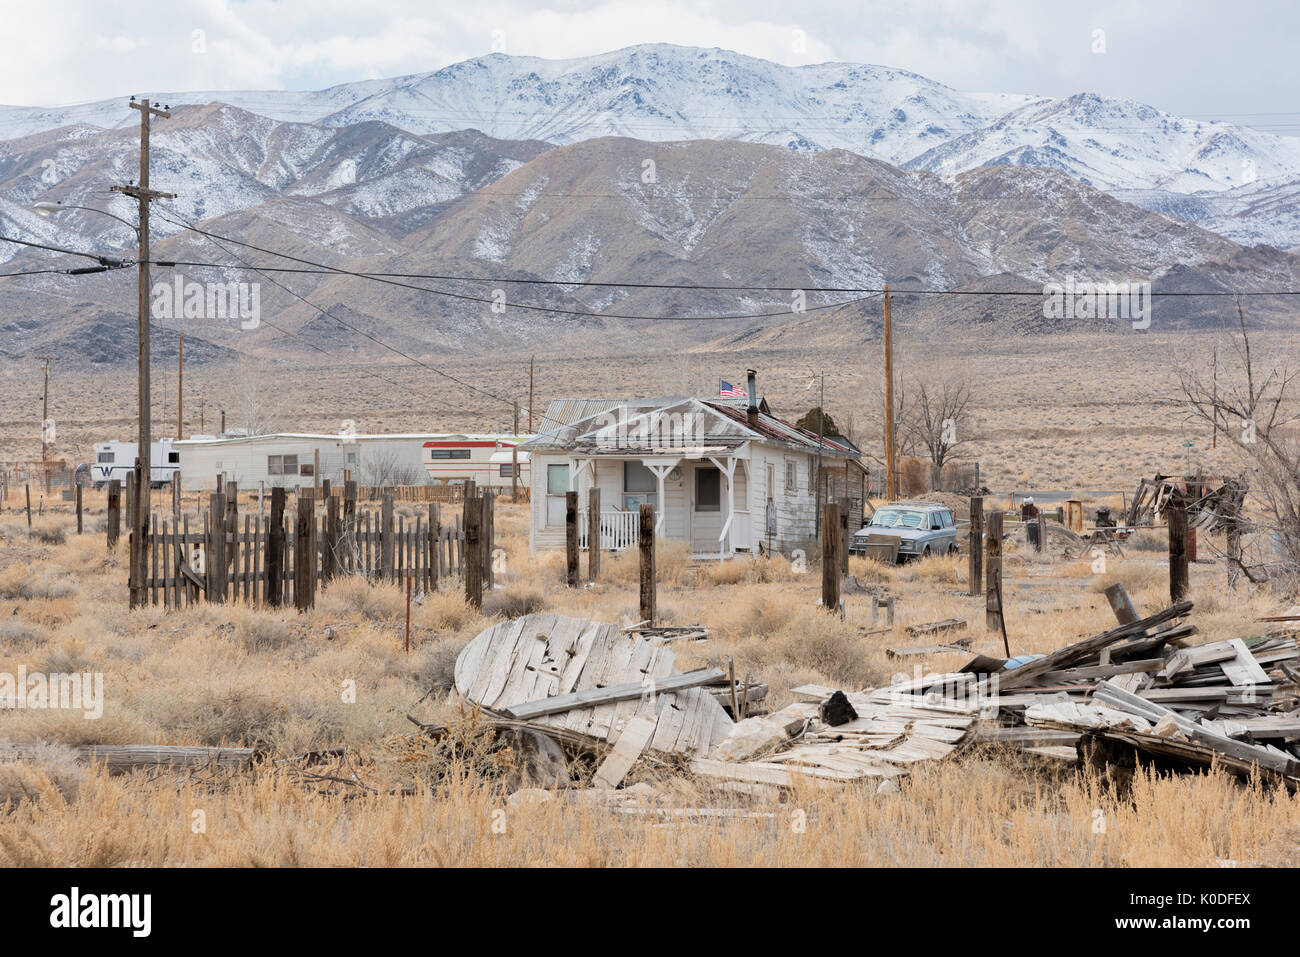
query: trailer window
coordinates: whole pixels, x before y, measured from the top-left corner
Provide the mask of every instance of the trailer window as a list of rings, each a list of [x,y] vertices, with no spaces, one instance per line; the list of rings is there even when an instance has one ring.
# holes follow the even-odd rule
[[[272,455],[268,457],[267,471],[268,475],[298,475],[298,455]]]
[[[168,460],[169,464],[179,464],[180,457],[179,452],[173,451],[168,453]]]
[[[469,449],[430,449],[430,458],[434,460],[443,459],[469,459],[471,456]]]
[[[111,451],[102,451],[97,454],[97,462],[102,463],[111,463],[115,461],[115,453]]]
[[[314,476],[314,463],[305,463],[300,466],[299,474],[303,476]]]
[[[499,464],[499,473],[500,477],[510,478],[512,471],[512,465],[509,463]],[[518,471],[518,467],[516,466],[516,475],[520,474]]]

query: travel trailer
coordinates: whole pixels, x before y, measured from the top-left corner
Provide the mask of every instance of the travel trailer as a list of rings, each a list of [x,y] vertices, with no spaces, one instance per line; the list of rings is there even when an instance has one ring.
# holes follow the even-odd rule
[[[137,455],[138,443],[117,440],[94,444],[95,459],[90,468],[92,485],[96,488],[104,488],[115,478],[125,486],[132,473]],[[151,443],[152,455],[150,480],[153,487],[160,487],[172,481],[180,470],[180,452],[173,447],[173,439],[165,438]]]

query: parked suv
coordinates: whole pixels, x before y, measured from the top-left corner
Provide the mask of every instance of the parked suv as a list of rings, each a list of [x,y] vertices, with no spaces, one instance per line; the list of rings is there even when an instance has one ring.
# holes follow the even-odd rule
[[[863,554],[870,535],[892,536],[899,539],[899,561],[930,555],[953,553],[958,552],[956,523],[951,510],[945,506],[933,503],[897,502],[882,506],[873,513],[870,522],[856,532],[850,545],[850,552]]]

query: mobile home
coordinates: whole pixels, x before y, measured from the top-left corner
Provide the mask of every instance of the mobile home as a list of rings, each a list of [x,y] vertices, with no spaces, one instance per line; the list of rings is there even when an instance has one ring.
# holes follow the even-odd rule
[[[174,443],[179,452],[182,488],[188,490],[211,488],[217,474],[244,487],[299,487],[327,479],[336,485],[350,479],[361,485],[420,485],[431,481],[429,443],[452,443],[450,450],[472,440],[489,442],[482,459],[486,462],[498,449],[497,444],[516,438],[504,436],[470,436],[440,433],[382,434],[355,434],[342,432],[329,434],[305,433],[279,433],[251,436],[197,436]],[[474,463],[473,454],[466,460],[458,456],[454,461]],[[462,468],[463,478],[477,477]],[[510,479],[506,470],[504,482],[508,487]]]
[[[95,488],[105,488],[115,478],[125,487],[133,471],[139,445],[135,442],[113,440],[94,444],[95,461],[90,465],[91,481]],[[151,486],[159,487],[172,481],[180,469],[179,452],[173,445],[175,439],[165,438],[151,443]]]

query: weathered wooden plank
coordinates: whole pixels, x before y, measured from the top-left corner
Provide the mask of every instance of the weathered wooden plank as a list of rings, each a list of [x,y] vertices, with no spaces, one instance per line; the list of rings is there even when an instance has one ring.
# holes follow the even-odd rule
[[[628,721],[619,735],[613,750],[600,765],[593,778],[593,782],[597,787],[614,788],[620,784],[647,746],[655,730],[657,722],[653,715],[636,715]]]

